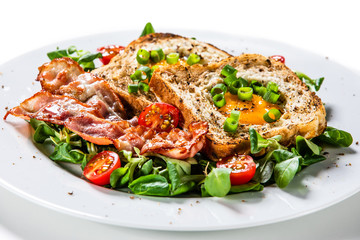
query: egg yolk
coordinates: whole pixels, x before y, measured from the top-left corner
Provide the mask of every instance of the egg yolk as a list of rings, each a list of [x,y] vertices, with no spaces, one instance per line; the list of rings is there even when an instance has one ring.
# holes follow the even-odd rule
[[[250,124],[259,125],[264,124],[267,122],[263,119],[263,115],[271,109],[274,108],[281,110],[278,105],[270,103],[266,101],[260,96],[253,94],[252,101],[244,101],[239,99],[237,95],[234,95],[229,92],[225,93],[225,98],[226,104],[218,110],[218,111],[227,117],[229,117],[232,110],[240,111],[240,115],[239,124]]]

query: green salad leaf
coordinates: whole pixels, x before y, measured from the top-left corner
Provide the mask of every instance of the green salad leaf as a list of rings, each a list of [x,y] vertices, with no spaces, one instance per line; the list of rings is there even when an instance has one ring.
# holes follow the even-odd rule
[[[54,51],[46,53],[50,60],[57,58],[67,57],[70,58],[79,63],[80,66],[86,71],[90,71],[94,69],[95,69],[95,65],[93,61],[98,58],[99,58],[103,57],[101,53],[92,53],[88,51],[80,50],[78,50],[75,46],[71,46],[67,49],[59,49],[59,47]]]
[[[353,140],[352,135],[349,133],[345,131],[337,129],[333,127],[327,127],[323,134],[316,138],[316,139],[329,144],[342,147],[348,147],[352,144]]]
[[[232,169],[226,168],[214,168],[210,173],[205,179],[204,184],[205,189],[208,194],[215,197],[222,197],[226,196],[229,192],[231,188],[230,175]]]
[[[324,77],[323,77],[316,79],[312,79],[305,74],[301,72],[296,71],[295,73],[299,78],[301,80],[308,86],[311,91],[316,92],[314,91],[319,91],[322,84],[324,80]]]
[[[145,26],[140,36],[140,37],[153,33],[155,33],[155,31],[151,23],[149,21]]]

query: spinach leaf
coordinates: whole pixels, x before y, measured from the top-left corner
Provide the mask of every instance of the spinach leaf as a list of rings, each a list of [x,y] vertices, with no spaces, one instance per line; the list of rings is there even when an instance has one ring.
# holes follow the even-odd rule
[[[269,151],[276,149],[285,149],[287,148],[281,145],[280,145],[279,141],[281,140],[281,136],[279,135],[275,136],[271,138],[265,139],[254,129],[250,127],[249,130],[250,139],[251,147],[251,153],[254,154],[258,153],[263,149],[268,147],[269,149]]]
[[[322,155],[313,155],[311,156],[306,156],[300,160],[301,166],[308,166],[321,161],[326,160],[326,157]]]
[[[55,137],[55,130],[45,123],[46,122],[36,120],[34,119],[30,119],[30,123],[31,125],[35,130],[35,132],[33,136],[34,141],[38,143],[44,143],[44,141],[50,137],[50,136]]]
[[[231,187],[230,176],[232,169],[226,168],[214,168],[206,178],[205,177],[204,185],[206,192],[212,196],[217,197],[223,197],[227,195],[230,190]]]
[[[230,191],[232,193],[238,193],[252,191],[262,191],[264,187],[264,186],[259,183],[255,182],[249,182],[244,184],[235,186],[231,186]]]
[[[314,154],[316,155],[320,155],[321,147],[317,145],[311,141],[301,136],[297,136],[296,139],[296,149],[298,153],[302,156],[309,156]]]
[[[155,33],[155,31],[151,23],[149,21],[145,26],[140,36],[140,37],[144,36],[148,34]]]
[[[83,152],[77,149],[73,149],[71,145],[69,143],[63,142],[61,143],[55,147],[54,152],[48,157],[54,161],[60,161],[73,163],[77,164],[82,163],[82,162],[86,156]]]
[[[140,177],[131,182],[128,186],[135,194],[143,195],[164,196],[169,196],[170,192],[170,186],[165,177],[158,175],[150,174],[152,175],[142,176]]]
[[[128,168],[126,167],[121,167],[116,169],[111,173],[110,178],[110,184],[112,188],[120,187],[124,185],[127,182],[125,177],[124,179],[124,177],[128,171]]]
[[[70,58],[79,63],[79,64],[85,71],[89,71],[95,69],[95,65],[93,61],[98,58],[99,58],[103,57],[101,53],[90,53],[89,51],[79,50],[74,46],[70,46],[69,48],[65,49],[59,49],[59,46],[55,51],[49,52],[48,51],[47,55],[51,61],[56,58],[58,58],[66,57]]]
[[[269,142],[260,135],[255,129],[251,128],[249,128],[249,132],[251,145],[251,153],[254,154],[259,153],[262,149],[267,147],[269,146]]]
[[[297,157],[298,155],[292,152],[286,150],[280,149],[276,149],[278,150],[274,150],[272,155],[274,160],[278,163],[286,160],[292,158]]]
[[[207,192],[205,188],[205,184],[202,184],[200,185],[201,197],[211,197],[211,195]]]
[[[324,77],[323,77],[316,79],[312,79],[305,74],[301,72],[296,71],[295,73],[299,78],[301,80],[308,86],[310,90],[314,92],[319,90],[324,80]]]
[[[178,187],[180,184],[180,179],[179,174],[176,168],[175,164],[169,161],[167,161],[167,167],[169,175],[169,177],[171,185],[171,191],[173,191],[178,188]]]
[[[149,160],[142,165],[139,172],[140,172],[140,176],[141,174],[142,176],[150,174],[153,170],[153,162],[151,159]]]
[[[292,158],[281,162],[276,164],[274,168],[274,176],[276,184],[281,188],[283,188],[287,186],[291,181],[294,177],[298,170],[299,164],[299,156]]]
[[[181,183],[176,189],[171,192],[171,196],[179,195],[180,194],[185,193],[193,189],[196,185],[197,184],[193,181],[189,181],[187,182]]]
[[[345,131],[341,130],[331,127],[327,127],[323,134],[316,138],[317,139],[323,142],[333,145],[343,147],[348,147],[352,144],[353,140],[352,135],[349,133]]]
[[[271,160],[273,152],[272,150],[271,152],[269,152],[261,159],[257,161],[258,167],[257,165],[256,170],[253,180],[257,182],[264,183],[268,182],[272,176],[275,163]]]

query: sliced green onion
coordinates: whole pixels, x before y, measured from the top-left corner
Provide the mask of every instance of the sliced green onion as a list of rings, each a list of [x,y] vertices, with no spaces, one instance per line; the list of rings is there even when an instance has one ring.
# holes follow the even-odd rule
[[[238,111],[232,110],[229,118],[226,119],[224,125],[224,130],[228,132],[236,132],[239,123],[240,115],[240,111]]]
[[[240,77],[237,79],[241,82],[241,86],[244,87],[248,87],[249,85],[248,81],[247,81],[244,79]]]
[[[162,49],[160,48],[156,48],[158,49],[153,50],[150,52],[150,56],[151,60],[155,63],[159,62],[165,59],[165,55]]]
[[[237,70],[231,66],[229,65],[225,65],[221,72],[222,75],[226,77],[227,77],[234,74],[234,76],[237,72]]]
[[[232,94],[237,95],[238,93],[238,89],[242,87],[241,82],[238,80],[231,82],[231,84],[229,86],[229,92]]]
[[[225,121],[224,126],[224,131],[228,132],[232,132],[232,133],[236,132],[239,122],[231,118],[227,118]]]
[[[225,94],[227,90],[227,89],[226,85],[221,83],[222,84],[216,84],[211,90],[211,96],[214,96],[218,94]]]
[[[139,89],[145,92],[148,92],[150,88],[148,84],[141,82],[139,84]]]
[[[255,80],[252,80],[250,83],[250,87],[254,88],[255,86],[262,87],[263,85],[259,82]]]
[[[198,54],[191,53],[188,58],[187,60],[187,64],[191,66],[192,65],[200,62],[200,56],[196,55]]]
[[[232,110],[230,116],[230,118],[235,119],[233,120],[239,121],[240,117],[240,111]]]
[[[267,89],[272,91],[276,93],[278,92],[278,85],[275,83],[271,81],[267,83]]]
[[[261,86],[257,86],[253,85],[254,92],[258,95],[262,97],[264,96],[267,90],[265,87]]]
[[[252,100],[253,93],[253,89],[250,87],[242,87],[238,89],[238,98],[241,100],[249,101]]]
[[[147,79],[149,79],[150,81],[152,74],[152,72],[150,68],[146,66],[141,66],[137,69],[146,73]]]
[[[270,90],[266,90],[268,91],[264,94],[263,98],[264,100],[274,104],[276,103],[280,96],[279,94],[275,93]]]
[[[143,81],[147,79],[147,75],[146,72],[142,71],[138,69],[139,70],[136,70],[134,74],[130,75],[130,78],[134,81],[138,80],[139,81]]]
[[[266,122],[271,123],[276,121],[280,119],[281,115],[281,113],[278,109],[272,108],[274,109],[271,109],[263,115],[263,118]]]
[[[129,84],[128,87],[128,92],[130,93],[134,93],[138,92],[139,88],[139,85],[137,84]]]
[[[213,99],[215,106],[219,108],[223,107],[226,103],[225,98],[223,94],[218,94],[214,96]]]
[[[224,80],[225,84],[229,86],[230,86],[232,82],[237,80],[236,76],[234,75],[236,74],[234,74],[227,76]]]
[[[150,54],[147,50],[143,49],[139,49],[137,53],[136,59],[138,63],[144,65],[148,63],[149,62]]]
[[[168,64],[174,64],[178,62],[179,58],[179,53],[171,53],[166,56],[166,60]]]

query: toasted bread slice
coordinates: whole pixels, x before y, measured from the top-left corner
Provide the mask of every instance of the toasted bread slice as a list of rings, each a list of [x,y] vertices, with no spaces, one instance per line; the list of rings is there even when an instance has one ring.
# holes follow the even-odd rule
[[[292,71],[283,64],[272,59],[256,54],[245,54],[237,57],[231,57],[220,62],[206,66],[197,65],[189,66],[183,66],[161,67],[154,72],[150,85],[152,90],[161,101],[177,106],[183,114],[185,128],[193,121],[203,120],[209,122],[209,131],[207,135],[207,144],[205,152],[211,159],[216,160],[234,154],[248,154],[250,150],[249,127],[256,129],[263,137],[267,138],[282,134],[282,144],[288,144],[293,143],[297,135],[301,135],[307,138],[313,138],[322,133],[326,127],[325,110],[320,98],[315,95]],[[223,127],[226,117],[219,112],[212,99],[210,91],[214,85],[223,81],[220,77],[222,68],[228,64],[238,70],[237,77],[241,77],[247,80],[257,80],[266,86],[267,82],[272,81],[278,84],[281,96],[279,100],[283,114],[279,120],[273,123],[267,123],[260,125],[240,124],[236,133],[224,132]]]
[[[134,111],[134,114],[138,114],[148,105],[157,101],[156,96],[150,91],[146,93],[144,92],[133,94],[128,93],[128,85],[134,82],[130,78],[130,77],[140,65],[138,63],[136,59],[137,53],[139,49],[144,49],[149,51],[158,48],[162,48],[165,54],[176,52],[180,54],[180,58],[186,57],[192,53],[195,53],[201,57],[200,64],[205,65],[225,59],[231,55],[221,50],[210,44],[205,43],[192,39],[168,33],[154,33],[142,37],[130,43],[124,50],[124,51],[112,59],[110,63],[93,71],[96,75],[100,76],[109,81],[109,82],[112,87],[118,94],[123,102]]]

